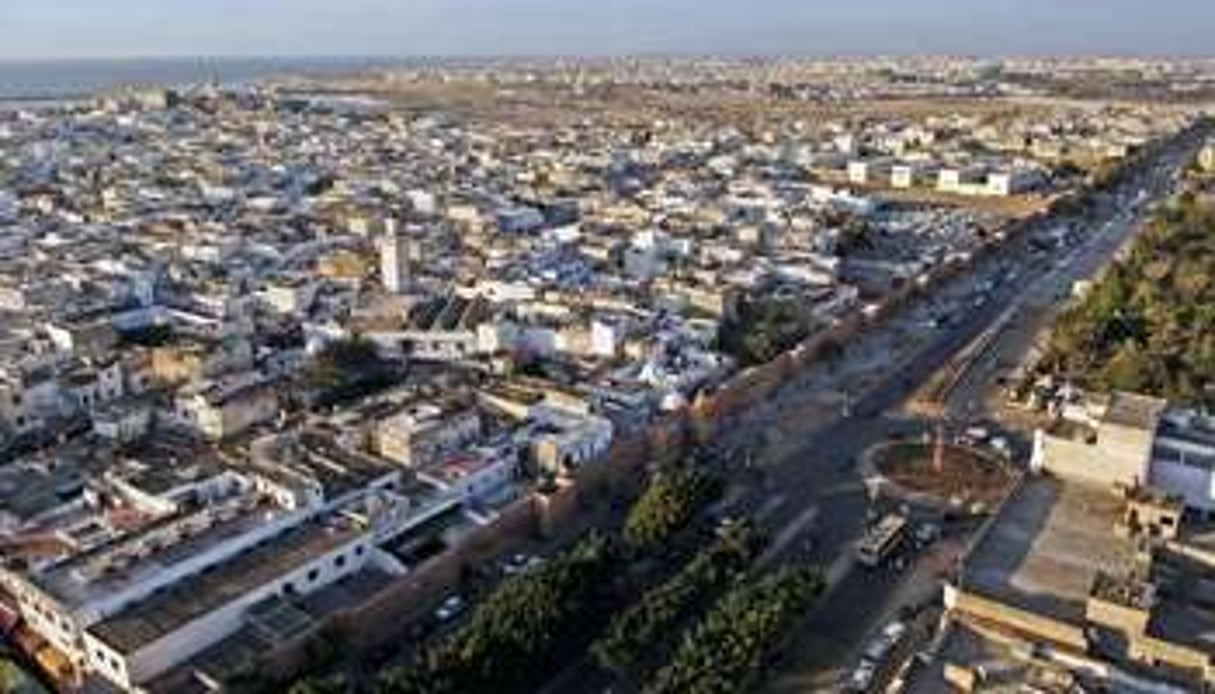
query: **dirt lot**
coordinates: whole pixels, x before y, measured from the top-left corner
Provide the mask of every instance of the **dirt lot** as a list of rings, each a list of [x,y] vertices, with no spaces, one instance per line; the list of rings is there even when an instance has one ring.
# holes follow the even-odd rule
[[[934,115],[976,115],[995,119],[1016,115],[1031,115],[1049,110],[1045,105],[1001,98],[883,99],[836,103],[807,102],[736,90],[695,90],[671,91],[652,87],[616,85],[577,90],[561,85],[500,86],[480,81],[454,80],[446,82],[396,81],[380,78],[357,78],[311,86],[342,93],[370,95],[389,100],[404,109],[418,111],[442,110],[458,117],[535,127],[567,125],[586,120],[618,126],[648,126],[661,119],[720,124],[762,130],[773,124],[801,121],[811,126],[825,120],[870,119],[898,116],[923,117]]]

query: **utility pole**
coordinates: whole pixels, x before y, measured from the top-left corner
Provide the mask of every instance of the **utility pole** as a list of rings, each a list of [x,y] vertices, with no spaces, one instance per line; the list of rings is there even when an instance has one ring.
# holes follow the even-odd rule
[[[944,473],[945,439],[945,427],[943,418],[937,420],[934,446],[933,461],[934,470],[939,475]]]

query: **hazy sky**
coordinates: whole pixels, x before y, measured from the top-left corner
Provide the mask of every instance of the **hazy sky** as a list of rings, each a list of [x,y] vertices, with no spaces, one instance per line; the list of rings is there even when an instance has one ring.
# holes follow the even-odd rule
[[[1215,52],[1215,0],[0,0],[0,59],[110,56],[339,54],[343,55],[693,53],[955,53],[978,54],[1043,53],[1112,53],[1193,54]]]

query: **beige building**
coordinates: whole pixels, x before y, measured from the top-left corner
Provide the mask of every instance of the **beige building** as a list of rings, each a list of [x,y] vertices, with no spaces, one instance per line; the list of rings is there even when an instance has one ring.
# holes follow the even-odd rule
[[[441,454],[454,451],[477,440],[481,436],[482,426],[481,418],[475,408],[459,406],[452,403],[445,406],[428,404],[416,405],[383,420],[377,425],[375,435],[376,449],[381,456],[409,467],[421,467],[435,462]]]
[[[1155,433],[1161,417],[1167,407],[1167,402],[1161,399],[1126,393],[1115,393],[1083,406],[1070,407],[1056,425],[1048,430],[1040,430],[1035,435],[1031,466],[1034,470],[1049,473],[1059,478],[1112,490],[1118,486],[1131,487],[1142,486],[1148,482]]]
[[[1027,478],[998,512],[963,559],[957,575],[946,587],[945,602],[952,624],[979,630],[1000,643],[1021,645],[977,657],[974,645],[954,651],[946,647],[937,656],[937,666],[954,672],[951,681],[969,681],[968,691],[988,691],[982,682],[1001,657],[1018,664],[1047,664],[1059,671],[1102,681],[1112,691],[1143,691],[1171,686],[1194,692],[1215,685],[1215,619],[1203,605],[1205,593],[1200,587],[1215,579],[1215,546],[1180,534],[1181,500],[1138,489],[1115,492],[1046,476]],[[931,680],[910,691],[931,691]],[[971,674],[958,680],[958,672]]]
[[[176,400],[174,417],[177,421],[209,438],[218,440],[236,436],[247,431],[255,425],[273,420],[280,413],[276,385],[261,377],[239,379],[223,383],[203,383],[183,389]]]

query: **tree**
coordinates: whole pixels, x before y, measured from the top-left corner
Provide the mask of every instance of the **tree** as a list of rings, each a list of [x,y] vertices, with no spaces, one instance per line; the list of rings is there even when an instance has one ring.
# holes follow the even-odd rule
[[[1215,266],[1215,206],[1193,197],[1181,200],[1160,211],[1134,243],[1123,260],[1112,265],[1085,298],[1062,313],[1052,332],[1043,366],[1086,387],[1135,391],[1168,398],[1183,404],[1215,406],[1215,396],[1210,387],[1215,381],[1215,368],[1209,336],[1215,332],[1215,282],[1210,279],[1210,268]]]
[[[317,676],[309,677],[298,681],[287,690],[288,694],[346,694],[351,691],[351,687],[345,676],[340,673],[323,677]]]
[[[1125,342],[1108,363],[1105,370],[1104,383],[1107,389],[1140,392],[1146,390],[1151,384],[1152,380],[1150,366],[1147,362],[1147,358],[1143,351],[1132,342]]]
[[[748,300],[741,302],[735,318],[722,323],[718,341],[723,351],[738,359],[741,364],[750,366],[767,363],[782,353],[792,349],[810,336],[814,327],[812,319],[803,309],[802,305],[793,301],[768,298],[759,300]]]
[[[661,547],[690,524],[702,508],[720,494],[720,481],[706,473],[694,468],[679,468],[659,473],[631,509],[625,521],[623,535],[626,542],[638,550],[647,551]]]
[[[592,656],[600,666],[622,677],[637,679],[663,658],[687,621],[696,616],[743,572],[760,547],[759,536],[747,526],[732,526],[725,529],[717,541],[699,553],[675,576],[643,596],[641,600],[612,620],[606,633],[591,646]]]
[[[373,342],[359,337],[330,342],[319,352],[305,371],[303,377],[303,385],[318,394],[318,402],[327,404],[360,397],[386,386],[393,378],[393,365],[380,357],[377,347]]]
[[[682,694],[686,692],[701,694],[732,694],[753,687],[764,671],[765,660],[793,623],[806,611],[824,588],[821,577],[816,571],[804,570],[783,570],[737,588],[728,593],[702,621],[687,633],[671,661],[657,673],[652,682],[643,690],[645,694]]]
[[[6,659],[0,658],[0,692],[19,692],[23,686],[27,684],[28,679],[16,664]]]
[[[594,536],[533,572],[508,580],[475,611],[467,625],[425,651],[416,663],[389,671],[381,679],[379,689],[387,694],[463,694],[525,692],[539,686],[584,649],[611,616],[617,601],[616,570],[620,557],[613,542],[606,537]]]

